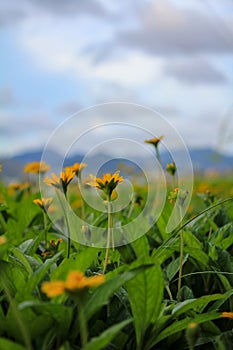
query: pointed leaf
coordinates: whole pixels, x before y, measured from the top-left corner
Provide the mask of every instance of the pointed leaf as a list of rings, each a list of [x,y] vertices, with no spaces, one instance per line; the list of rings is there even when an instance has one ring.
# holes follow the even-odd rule
[[[25,350],[27,349],[23,346],[5,338],[0,338],[0,349],[9,350]]]
[[[134,268],[121,274],[122,275],[117,275],[111,278],[94,290],[88,302],[84,305],[86,318],[87,320],[91,318],[102,306],[107,305],[111,296],[123,285],[130,280],[134,278],[137,274],[146,269],[150,268],[153,264],[149,263]],[[118,269],[112,273],[116,274]]]
[[[155,265],[150,268],[143,271],[130,281],[126,285],[128,293],[134,319],[135,331],[136,332],[137,344],[142,347],[143,343],[143,339],[145,335],[146,331],[150,324],[155,322],[158,317],[161,310],[161,303],[163,296],[164,285],[163,276],[161,269],[159,265]]]
[[[131,318],[130,320],[126,320],[122,322],[112,326],[99,335],[98,337],[92,338],[90,342],[85,346],[83,350],[97,350],[106,349],[107,345],[113,340],[120,331],[123,328],[131,322],[132,322]]]

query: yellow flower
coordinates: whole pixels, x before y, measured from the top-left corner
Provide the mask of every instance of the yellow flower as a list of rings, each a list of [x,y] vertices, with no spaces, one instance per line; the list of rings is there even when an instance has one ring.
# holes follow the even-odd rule
[[[52,202],[52,197],[47,198],[37,199],[33,200],[33,204],[34,203],[40,206],[40,208],[46,211],[47,211]]]
[[[221,317],[226,318],[228,318],[233,319],[233,312],[222,312],[221,315]]]
[[[53,173],[51,174],[52,178],[46,177],[44,180],[44,181],[47,185],[57,187],[55,188],[60,188],[60,178],[58,177],[57,176],[55,173]]]
[[[74,271],[72,272],[70,272],[67,278],[66,284],[65,287],[66,290],[72,292],[76,290],[93,287],[95,287],[101,284],[105,281],[105,279],[104,275],[97,275],[89,277],[86,277],[83,273]]]
[[[162,136],[158,137],[157,139],[157,137],[147,140],[143,141],[146,143],[154,145],[156,147],[157,147],[159,143],[164,137],[165,136]]]
[[[43,293],[44,293],[50,298],[56,297],[56,296],[64,294],[65,290],[65,282],[61,281],[53,281],[51,282],[44,282],[42,285],[41,289]]]
[[[1,236],[0,237],[0,245],[2,245],[6,243],[7,242],[7,238],[3,235]]]
[[[101,178],[98,178],[92,175],[90,175],[91,179],[91,181],[87,183],[89,185],[101,190],[111,199],[111,196],[113,191],[117,186],[118,184],[123,182],[123,177],[121,176],[119,176],[119,172],[117,172],[113,174],[108,173],[104,174],[105,175]]]
[[[31,162],[33,163],[28,163],[24,168],[24,172],[31,173],[43,173],[47,172],[50,168],[50,166],[44,162]]]
[[[42,285],[41,290],[50,298],[67,293],[72,293],[85,289],[92,287],[95,287],[105,282],[105,276],[103,275],[99,275],[88,277],[87,277],[81,272],[77,271],[73,271],[69,273],[66,281],[58,281],[44,282]]]
[[[54,173],[51,174],[52,178],[46,177],[44,181],[47,185],[52,186],[59,189],[63,189],[64,193],[68,192],[67,191],[67,188],[69,184],[72,180],[74,178],[75,174],[74,170],[70,168],[66,168],[65,171],[61,172],[60,174],[60,178]]]
[[[65,168],[65,170],[69,170],[70,169],[75,172],[76,176],[78,176],[80,171],[88,165],[84,163],[74,163],[73,165]]]
[[[8,186],[8,190],[10,195],[13,195],[15,191],[19,191],[23,190],[28,189],[31,187],[31,183],[29,182],[25,182],[23,183],[12,183]]]

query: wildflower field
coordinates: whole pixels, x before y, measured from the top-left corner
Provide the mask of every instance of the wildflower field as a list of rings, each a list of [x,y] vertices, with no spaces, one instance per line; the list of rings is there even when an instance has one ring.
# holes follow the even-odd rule
[[[111,209],[117,195],[116,191],[126,181],[119,171],[99,177],[90,176],[85,185],[91,191],[96,190],[102,198],[105,209],[101,214],[83,201],[80,191],[81,172],[88,165],[78,163],[66,168],[59,174],[46,175],[50,165],[37,162],[26,165],[25,172],[29,174],[30,181],[7,185],[0,182],[0,350],[98,350],[102,349],[115,350],[186,349],[233,350],[233,257],[233,209],[232,205],[233,189],[232,173],[228,176],[196,177],[194,184],[194,189],[188,211],[177,227],[170,233],[166,233],[166,223],[175,204],[181,207],[186,198],[185,190],[175,187],[176,166],[173,162],[165,168],[172,181],[167,186],[167,199],[161,215],[148,231],[139,238],[123,245],[114,242],[113,228],[122,226],[134,219],[143,208],[147,195],[146,188],[137,186],[128,206],[116,214]],[[81,244],[71,238],[69,228],[69,219],[66,215],[63,199],[67,200],[75,214],[83,220],[103,229],[103,247]],[[63,217],[57,216],[57,222],[64,220],[65,233],[59,230],[49,214],[56,213],[57,207],[53,197],[42,198],[38,185],[38,174],[43,177],[44,186],[54,190],[63,208]],[[89,237],[93,233],[86,224],[80,234]]]

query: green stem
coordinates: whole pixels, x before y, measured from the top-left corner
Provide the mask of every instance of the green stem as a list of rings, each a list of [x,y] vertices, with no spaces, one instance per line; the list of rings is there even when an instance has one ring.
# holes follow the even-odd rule
[[[170,289],[168,285],[165,287],[168,294],[170,300],[173,301],[173,297]]]
[[[44,223],[44,227],[45,241],[45,249],[49,248],[48,247],[47,232],[47,215],[43,210]]]
[[[60,196],[60,193],[57,191],[58,198],[63,211],[64,216],[67,229],[67,258],[69,259],[70,256],[71,242],[70,234],[69,223],[67,215],[67,211],[63,204],[62,200]],[[67,195],[65,191],[64,196],[65,194],[65,199],[67,202]]]
[[[175,175],[176,174],[172,175],[172,187],[174,190],[176,186],[176,182]]]
[[[103,270],[103,274],[105,274],[108,258],[110,244],[111,232],[111,202],[109,196],[107,200],[108,206],[108,224],[107,239],[106,252],[105,257]]]
[[[156,155],[157,159],[161,166],[160,152],[159,154],[158,146],[155,146],[156,151]]]
[[[82,349],[84,349],[88,341],[88,333],[86,320],[85,315],[84,309],[81,301],[80,303],[79,301],[78,306],[78,311],[80,327],[80,333],[81,339]]]
[[[113,252],[115,249],[114,235],[113,226],[113,222],[112,215],[110,215],[110,226],[111,234],[112,248]],[[110,213],[112,213],[112,204],[110,201]]]
[[[179,270],[178,283],[178,287],[177,298],[179,302],[180,300],[181,295],[180,294],[181,288],[182,270],[183,264],[184,246],[184,242],[183,227],[180,231],[180,263]],[[180,209],[180,213],[181,217],[182,217],[181,207]],[[181,221],[181,227],[182,225],[182,219]]]
[[[180,235],[180,265],[179,269],[178,284],[178,289],[177,298],[179,302],[180,300],[180,296],[181,284],[182,274],[183,258],[183,249],[184,241],[183,234],[183,230],[181,230]]]

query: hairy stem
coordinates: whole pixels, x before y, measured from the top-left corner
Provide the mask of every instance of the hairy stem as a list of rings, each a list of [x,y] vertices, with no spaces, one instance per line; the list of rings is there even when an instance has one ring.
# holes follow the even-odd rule
[[[183,227],[180,231],[180,261],[179,270],[178,283],[178,287],[177,298],[179,302],[180,300],[181,294],[180,296],[181,286],[182,272],[183,264],[184,246],[184,234]],[[181,209],[180,207],[180,213],[182,219],[182,215]],[[181,227],[182,225],[182,220],[181,221]]]
[[[108,222],[107,239],[106,252],[105,257],[103,270],[103,274],[105,274],[108,258],[110,244],[111,234],[111,203],[110,198],[107,199],[108,207],[107,209],[108,213]]]

